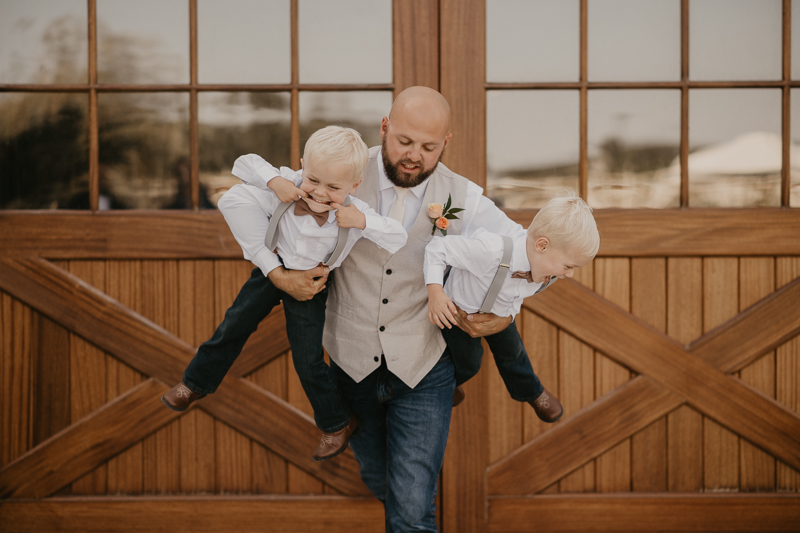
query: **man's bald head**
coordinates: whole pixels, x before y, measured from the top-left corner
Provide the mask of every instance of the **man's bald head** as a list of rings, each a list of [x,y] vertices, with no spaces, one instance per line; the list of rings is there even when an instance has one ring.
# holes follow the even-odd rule
[[[437,91],[428,87],[420,86],[413,86],[404,90],[398,95],[393,104],[389,116],[390,123],[396,119],[403,119],[416,124],[429,130],[437,129],[441,131],[442,137],[450,133],[450,108],[446,99]]]

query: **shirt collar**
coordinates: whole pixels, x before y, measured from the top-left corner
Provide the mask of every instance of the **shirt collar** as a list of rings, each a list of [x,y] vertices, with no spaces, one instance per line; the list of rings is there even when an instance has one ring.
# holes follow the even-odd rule
[[[394,185],[386,175],[384,165],[383,166],[382,150],[380,150],[377,155],[379,172],[379,190],[381,194],[386,190],[394,187]],[[425,181],[418,185],[409,189],[418,200],[422,200],[425,194],[430,179],[426,179]]]

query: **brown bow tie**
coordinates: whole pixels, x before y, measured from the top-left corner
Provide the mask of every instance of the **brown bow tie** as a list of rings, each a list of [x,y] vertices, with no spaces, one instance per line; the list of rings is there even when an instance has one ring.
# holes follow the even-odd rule
[[[295,206],[294,213],[297,216],[301,216],[307,214],[313,216],[316,221],[320,227],[324,225],[327,221],[329,217],[329,211],[320,212],[320,213],[313,211],[306,202],[305,200],[300,199],[295,202]]]
[[[532,274],[530,271],[516,271],[514,272],[513,272],[511,277],[514,278],[523,279],[527,279],[528,283],[533,283]]]

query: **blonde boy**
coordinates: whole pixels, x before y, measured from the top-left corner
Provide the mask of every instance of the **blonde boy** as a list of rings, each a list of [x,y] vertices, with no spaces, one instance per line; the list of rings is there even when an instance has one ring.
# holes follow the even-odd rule
[[[282,299],[295,369],[314,410],[315,421],[324,434],[312,457],[316,460],[328,459],[344,451],[358,424],[334,384],[330,369],[324,361],[322,343],[327,293],[324,289],[302,302],[276,286],[274,277],[283,275],[284,269],[310,271],[327,261],[332,270],[340,265],[359,238],[366,237],[393,254],[406,244],[407,234],[399,222],[379,215],[362,200],[349,196],[350,204],[345,206],[346,199],[358,186],[368,159],[368,150],[357,131],[331,125],[314,133],[307,141],[299,172],[285,167],[277,169],[255,154],[241,156],[234,164],[233,173],[244,182],[234,186],[220,199],[219,208],[246,257],[256,266],[211,339],[203,344],[187,368],[182,381],[161,399],[171,409],[183,411],[194,401],[214,392],[258,325]],[[283,213],[278,224],[277,246],[274,252],[265,245],[265,237],[282,203],[296,202]],[[336,247],[341,228],[348,228],[345,245],[337,259],[328,257]],[[325,283],[322,275],[315,283]]]
[[[561,195],[552,199],[537,213],[528,230],[510,236],[513,244],[510,266],[498,294],[491,307],[491,312],[499,316],[512,317],[519,313],[523,300],[543,290],[559,278],[571,278],[575,270],[593,259],[599,248],[599,236],[590,207],[571,190],[565,190]],[[451,236],[433,238],[426,248],[424,268],[429,297],[429,320],[442,329],[455,364],[457,385],[461,385],[479,371],[482,353],[480,339],[473,339],[456,326],[456,305],[468,313],[479,313],[500,265],[504,249],[502,236],[478,229],[471,237]],[[516,400],[530,403],[540,418],[546,422],[556,422],[564,412],[560,402],[544,388],[534,372],[513,320],[508,328],[496,334],[485,337],[494,355],[498,369],[512,397]],[[458,388],[454,397],[454,405],[463,400],[463,392]],[[452,268],[445,283],[443,274],[449,264]]]

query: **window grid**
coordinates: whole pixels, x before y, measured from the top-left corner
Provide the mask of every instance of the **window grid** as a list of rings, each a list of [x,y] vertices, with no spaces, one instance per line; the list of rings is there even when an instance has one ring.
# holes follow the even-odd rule
[[[602,89],[662,89],[669,88],[681,90],[681,127],[680,150],[681,174],[680,207],[689,207],[688,157],[689,153],[689,89],[744,88],[778,88],[782,90],[782,157],[781,180],[781,207],[790,207],[790,163],[789,158],[791,138],[790,121],[790,89],[800,87],[800,79],[791,81],[791,0],[782,0],[782,80],[766,81],[689,81],[689,0],[681,0],[681,80],[672,82],[589,82],[587,74],[588,40],[588,0],[580,0],[580,76],[577,82],[484,83],[485,90],[544,90],[575,89],[580,91],[580,148],[579,171],[579,195],[587,199],[588,187],[588,148],[587,103],[589,90]]]
[[[199,158],[198,92],[231,92],[255,91],[270,92],[291,92],[291,166],[299,168],[300,152],[299,91],[339,91],[394,90],[394,84],[299,84],[298,35],[298,0],[290,0],[291,48],[291,82],[287,84],[199,84],[197,75],[198,69],[197,0],[188,0],[190,34],[190,82],[186,84],[97,84],[97,17],[96,0],[87,0],[88,18],[88,80],[86,84],[0,84],[0,92],[57,92],[86,93],[89,99],[89,188],[90,210],[94,212],[98,211],[99,197],[99,148],[97,102],[99,93],[164,92],[177,92],[188,93],[190,97],[189,120],[191,199],[192,210],[197,211],[200,205]]]

